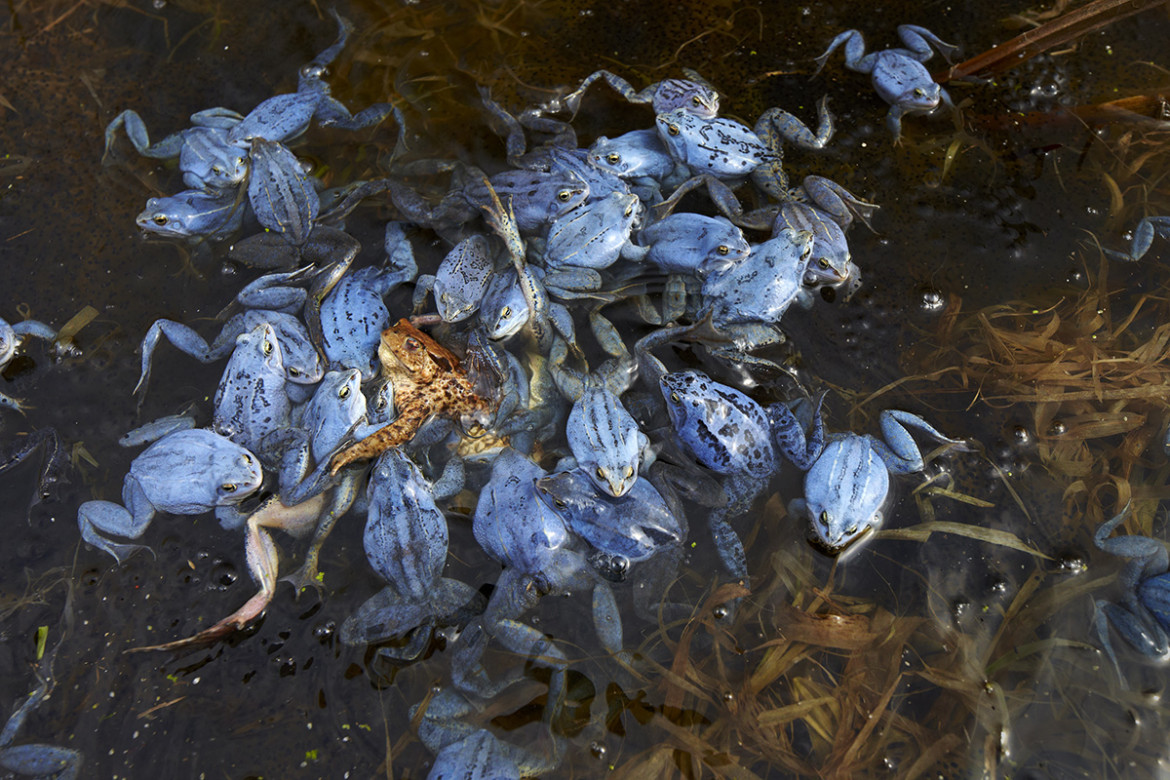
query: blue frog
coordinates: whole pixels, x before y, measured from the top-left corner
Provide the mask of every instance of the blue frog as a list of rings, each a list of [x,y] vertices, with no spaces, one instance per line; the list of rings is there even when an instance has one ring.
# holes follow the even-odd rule
[[[403,635],[418,628],[428,629],[439,623],[460,623],[483,610],[483,597],[467,584],[441,576],[447,560],[448,531],[446,518],[436,504],[435,487],[425,479],[416,465],[400,449],[390,449],[380,456],[370,477],[367,491],[369,507],[363,538],[363,545],[370,564],[387,585],[365,603],[341,627],[341,640],[347,644],[372,643]],[[430,638],[430,630],[417,630],[408,648],[399,650],[382,649],[382,654],[404,659],[413,659],[421,653]],[[447,491],[439,486],[440,496]]]
[[[822,397],[810,414],[804,399],[795,404],[796,411],[784,404],[773,404],[768,409],[779,449],[796,466],[806,472],[803,497],[789,502],[789,513],[809,521],[810,542],[831,556],[841,553],[881,524],[890,486],[889,474],[914,474],[924,468],[923,456],[910,434],[911,428],[962,451],[968,448],[965,442],[947,437],[917,415],[899,410],[884,410],[879,416],[883,439],[852,433],[837,434],[826,437],[820,412]]]
[[[900,141],[902,116],[932,112],[941,102],[951,106],[950,96],[931,77],[923,63],[932,56],[932,43],[945,57],[957,50],[957,46],[944,42],[926,28],[915,25],[900,25],[897,29],[898,35],[907,48],[896,48],[865,54],[864,38],[859,30],[848,30],[837,35],[823,54],[816,58],[819,72],[833,52],[843,44],[845,48],[846,68],[857,72],[870,74],[875,91],[891,106],[886,119],[887,126],[894,137],[895,144]]]

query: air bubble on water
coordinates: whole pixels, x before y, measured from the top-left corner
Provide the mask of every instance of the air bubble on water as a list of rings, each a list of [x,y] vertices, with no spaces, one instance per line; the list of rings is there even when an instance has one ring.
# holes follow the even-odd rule
[[[923,309],[931,312],[941,310],[945,305],[945,298],[940,291],[928,288],[921,291],[920,300],[920,304]]]

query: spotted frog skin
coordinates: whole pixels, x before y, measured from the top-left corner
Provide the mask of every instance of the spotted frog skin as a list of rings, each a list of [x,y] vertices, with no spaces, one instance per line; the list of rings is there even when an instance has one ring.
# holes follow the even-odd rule
[[[466,584],[441,576],[447,560],[448,540],[447,521],[437,505],[432,484],[424,478],[416,465],[400,450],[388,450],[379,457],[368,484],[368,517],[363,537],[363,544],[369,563],[388,586],[363,604],[342,626],[341,639],[347,644],[378,642],[454,614],[467,605],[475,605],[471,611],[482,611],[482,597]],[[417,647],[400,658],[416,656],[423,648]],[[422,641],[429,639],[429,632],[421,631]]]
[[[398,415],[392,423],[339,453],[332,461],[331,471],[334,475],[347,464],[376,456],[385,450],[408,442],[425,422],[434,415],[456,417],[489,411],[490,401],[479,396],[458,359],[453,353],[416,328],[405,317],[383,332],[378,352],[384,374],[392,384]]]
[[[656,125],[661,139],[674,159],[689,166],[693,171],[730,179],[748,175],[761,165],[777,159],[778,155],[771,149],[749,128],[733,120],[721,118],[705,119],[680,109],[660,114],[656,117]]]
[[[258,451],[265,437],[288,424],[292,404],[285,390],[286,378],[282,355],[275,331],[269,323],[263,322],[249,332],[240,336],[218,387],[214,401],[214,426],[217,431],[252,451]]]
[[[615,393],[606,387],[589,387],[574,404],[566,422],[566,434],[576,464],[598,488],[611,496],[622,497],[635,485],[644,461],[653,461],[648,437],[643,433]]]

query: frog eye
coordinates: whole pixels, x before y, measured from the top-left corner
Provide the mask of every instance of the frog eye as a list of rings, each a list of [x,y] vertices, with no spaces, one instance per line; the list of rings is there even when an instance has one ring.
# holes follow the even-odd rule
[[[851,537],[856,535],[858,531],[858,528],[855,524],[846,529],[845,534],[846,536]]]
[[[606,472],[604,468],[599,466],[596,471],[597,477],[602,480],[606,480],[607,476]]]
[[[348,398],[351,394],[351,387],[347,384],[342,386],[339,390],[337,394],[338,398],[343,400]]]
[[[235,165],[238,167],[242,167],[243,166],[245,161],[243,157],[237,157],[235,161]]]
[[[302,373],[299,369],[290,366],[286,369],[289,376],[292,377],[299,377]]]
[[[627,466],[624,472],[624,478],[627,479],[631,478],[634,474],[634,470],[632,466]]]
[[[673,123],[667,125],[667,131],[670,136],[678,136],[680,133],[680,129],[678,125]]]
[[[829,514],[827,510],[823,510],[820,515],[819,520],[824,527],[828,528],[830,524],[830,518]]]
[[[680,403],[681,401],[680,397],[677,392],[672,392],[670,396],[671,401],[675,403]]]
[[[253,461],[253,456],[249,453],[244,453],[242,457],[243,462],[247,465],[251,465]]]
[[[213,165],[211,168],[212,173],[219,175],[223,174],[223,169],[217,165]]]
[[[505,319],[510,318],[512,312],[510,306],[504,306],[500,312],[500,318]]]
[[[412,351],[416,351],[422,348],[421,344],[416,338],[412,337],[408,337],[404,343],[404,347],[408,350]]]
[[[553,497],[554,505],[558,508],[562,509],[566,507],[566,502],[561,499]]]
[[[615,165],[619,164],[621,162],[621,158],[620,154],[616,153],[611,153],[605,157],[610,164]]]
[[[234,493],[237,489],[237,485],[234,483],[225,483],[220,486],[220,490],[224,493]]]
[[[924,96],[926,94],[924,90],[921,88],[915,88],[914,91],[915,96],[920,97]]]
[[[818,264],[823,268],[829,268],[830,264],[829,259],[822,257],[818,259]]]
[[[729,246],[724,245],[719,245],[716,249],[717,254],[724,256],[728,255],[731,251]]]
[[[274,350],[274,346],[272,342],[267,339],[265,339],[262,344],[262,351],[265,356],[268,356],[272,354]]]
[[[168,222],[167,216],[161,214],[157,214],[152,217],[152,221],[157,225],[161,226],[165,226]]]
[[[559,201],[564,202],[568,202],[572,197],[573,193],[571,189],[563,189],[558,191],[556,196]]]
[[[629,217],[632,215],[634,208],[633,201],[625,210],[623,216],[625,217]]]
[[[699,96],[696,95],[691,98],[692,105],[696,107],[702,106],[702,102]]]

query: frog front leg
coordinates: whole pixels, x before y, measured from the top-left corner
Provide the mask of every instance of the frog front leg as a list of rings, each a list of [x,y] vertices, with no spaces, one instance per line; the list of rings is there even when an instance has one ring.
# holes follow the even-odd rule
[[[418,315],[424,310],[427,298],[433,291],[436,279],[436,276],[432,274],[422,274],[417,277],[414,290],[412,296],[412,310],[413,314]]]
[[[302,565],[293,573],[282,579],[291,584],[297,597],[308,587],[313,587],[320,591],[323,585],[318,576],[320,551],[337,520],[349,510],[357,498],[359,484],[363,470],[359,468],[350,468],[344,473],[340,482],[334,490],[327,510],[316,519],[313,537],[307,550]],[[328,461],[318,468],[318,472],[324,474],[327,470]]]

